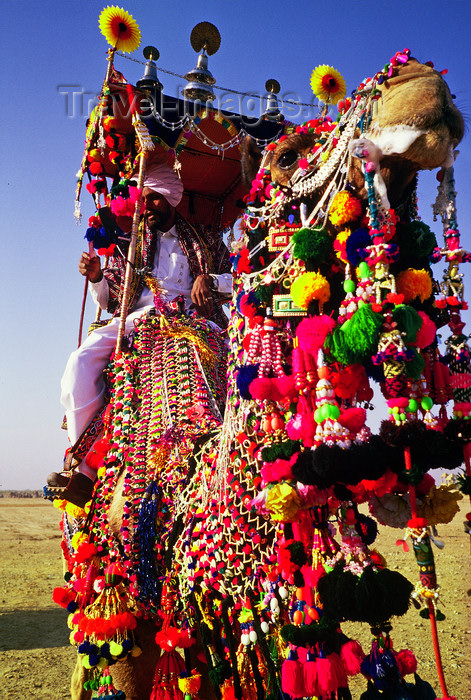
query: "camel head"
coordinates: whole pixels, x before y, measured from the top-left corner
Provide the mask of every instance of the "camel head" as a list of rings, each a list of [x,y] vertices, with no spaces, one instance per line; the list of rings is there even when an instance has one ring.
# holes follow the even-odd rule
[[[405,53],[399,54],[405,62],[392,61],[388,72],[378,74],[361,85],[355,93],[350,106],[343,110],[334,141],[328,137],[335,127],[325,119],[313,120],[270,146],[263,159],[249,143],[244,145],[242,159],[245,181],[251,181],[261,165],[268,171],[271,182],[287,190],[293,189],[303,195],[320,196],[328,183],[329,177],[348,167],[348,185],[361,196],[365,197],[362,162],[372,162],[380,175],[390,203],[394,208],[405,199],[418,171],[452,165],[454,149],[463,137],[464,127],[462,115],[454,104],[450,91],[441,74],[430,65],[420,63]],[[355,158],[347,160],[338,157],[330,174],[326,163],[336,156],[335,151],[341,143],[344,147],[347,137],[350,142],[349,151]],[[315,181],[309,193],[309,187],[301,188],[300,181]]]

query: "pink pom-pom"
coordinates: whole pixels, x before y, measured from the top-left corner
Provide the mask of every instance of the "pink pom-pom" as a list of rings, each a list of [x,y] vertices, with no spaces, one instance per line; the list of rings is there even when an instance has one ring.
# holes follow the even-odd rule
[[[341,425],[345,427],[351,432],[356,434],[365,424],[366,420],[366,409],[358,407],[354,407],[345,410],[339,415],[338,421]]]
[[[296,331],[296,335],[299,341],[299,345],[303,350],[312,354],[316,355],[319,349],[323,347],[325,341],[327,336],[336,327],[336,322],[330,317],[326,315],[317,316],[304,318],[300,323]]]
[[[276,386],[278,392],[281,398],[287,398],[292,399],[298,394],[295,384],[294,376],[290,375],[282,375],[282,376],[275,378],[274,382]]]
[[[418,331],[414,345],[422,349],[432,344],[435,339],[437,329],[436,325],[424,311],[418,311],[419,315],[422,319],[422,324]]]
[[[292,465],[296,459],[297,455],[293,455],[290,461],[281,459],[277,459],[272,463],[265,463],[261,470],[261,475],[262,479],[265,483],[278,482],[284,479],[288,480],[292,479]]]
[[[262,400],[270,399],[276,401],[280,398],[277,386],[273,378],[261,377],[252,381],[249,386],[249,392],[253,399]]]

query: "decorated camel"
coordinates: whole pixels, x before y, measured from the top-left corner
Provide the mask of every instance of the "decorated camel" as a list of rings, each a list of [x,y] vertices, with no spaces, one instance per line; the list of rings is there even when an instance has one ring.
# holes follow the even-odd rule
[[[313,73],[313,88],[327,104],[339,104],[335,121],[325,109],[306,125],[289,126],[260,153],[249,140],[243,144],[243,171],[249,185],[241,236],[233,245],[234,288],[228,333],[227,390],[221,377],[226,347],[202,320],[167,313],[156,290],[156,311],[137,322],[130,347],[116,350],[108,371],[110,398],[104,418],[104,434],[95,451],[99,466],[93,499],[81,513],[65,507],[63,548],[68,570],[64,587],[55,591],[54,599],[69,610],[71,641],[79,650],[71,697],[148,699],[233,698],[351,698],[348,677],[360,673],[366,677],[364,698],[433,698],[436,693],[419,677],[413,652],[392,644],[392,618],[406,613],[412,601],[429,620],[437,649],[438,588],[429,528],[453,518],[461,495],[451,486],[437,488],[427,472],[436,467],[454,468],[469,461],[467,419],[471,408],[469,351],[460,314],[465,305],[459,264],[470,259],[459,243],[452,178],[453,152],[463,135],[463,122],[440,72],[415,60],[406,49],[341,103],[342,77],[324,65]],[[404,528],[419,562],[420,580],[416,585],[387,567],[382,554],[372,548],[378,525]],[[440,199],[436,209],[444,224],[444,244],[417,218],[415,192],[417,172],[441,167]],[[365,424],[373,396],[370,380],[379,384],[386,409],[378,435]],[[371,627],[372,648],[364,650],[340,628],[345,620],[361,621]],[[436,329],[448,326],[451,332],[443,358],[439,352]],[[442,284],[433,281],[431,263],[447,262]],[[437,663],[442,696],[449,697],[443,670]],[[469,493],[470,474],[461,478],[463,493]]]

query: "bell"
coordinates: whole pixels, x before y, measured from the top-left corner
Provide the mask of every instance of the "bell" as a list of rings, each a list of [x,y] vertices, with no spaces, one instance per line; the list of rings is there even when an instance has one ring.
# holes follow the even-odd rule
[[[208,59],[204,48],[198,57],[197,66],[188,72],[184,77],[188,81],[182,93],[186,98],[193,100],[199,100],[202,102],[212,102],[216,96],[212,91],[210,86],[214,85],[216,81],[207,67],[208,63]]]
[[[267,96],[267,100],[265,112],[263,114],[264,118],[271,121],[283,121],[283,116],[279,109],[277,95],[280,91],[280,85],[278,81],[274,79],[268,79],[265,84],[265,88],[269,94]]]
[[[189,71],[184,77],[188,81],[185,87],[182,91],[182,95],[188,99],[204,102],[212,102],[216,97],[210,87],[215,84],[216,80],[208,69],[208,55],[214,54],[218,49],[220,45],[220,35],[218,30],[215,26],[208,22],[201,22],[193,28],[190,38],[190,43],[195,51],[202,51],[198,56],[196,68]]]
[[[162,90],[163,86],[159,80],[157,74],[157,68],[153,59],[158,60],[160,55],[158,50],[152,46],[146,46],[143,51],[144,56],[147,60],[145,67],[145,71],[143,77],[135,84],[139,89],[152,91],[155,90]]]

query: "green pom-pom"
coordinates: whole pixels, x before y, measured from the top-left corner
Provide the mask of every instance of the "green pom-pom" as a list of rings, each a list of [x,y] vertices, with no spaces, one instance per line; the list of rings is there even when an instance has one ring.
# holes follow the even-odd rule
[[[418,380],[423,372],[425,365],[425,360],[423,356],[414,348],[411,349],[414,351],[414,356],[411,360],[406,363],[406,373],[408,377],[413,380]]]
[[[351,318],[339,327],[334,329],[333,334],[327,337],[326,345],[336,360],[345,365],[361,362],[376,352],[383,321],[382,315],[374,312],[369,304],[362,304]]]
[[[332,240],[329,233],[323,229],[318,229],[302,228],[294,232],[292,237],[293,247],[293,257],[306,261],[310,260],[316,263],[324,262],[329,256],[332,249]]]
[[[275,285],[271,284],[272,285],[261,285],[256,288],[254,292],[255,296],[260,304],[261,305],[271,304],[271,302],[275,289]]]
[[[437,245],[437,241],[435,235],[425,223],[419,221],[415,221],[398,229],[399,243],[401,256],[411,257],[427,258],[432,252]]]
[[[437,608],[435,615],[436,620],[438,621],[442,621],[446,619],[446,616],[438,609]]]
[[[427,619],[429,619],[429,612],[428,608],[423,608],[420,612],[419,614],[422,618]]]
[[[263,461],[272,462],[279,458],[288,459],[295,453],[299,451],[300,446],[299,441],[291,440],[286,440],[286,441],[275,443],[262,449],[261,454]]]
[[[403,305],[396,306],[393,312],[393,318],[401,332],[407,334],[403,337],[405,343],[408,344],[412,343],[416,340],[417,334],[423,322],[422,319],[416,310],[410,306],[402,304]]]

